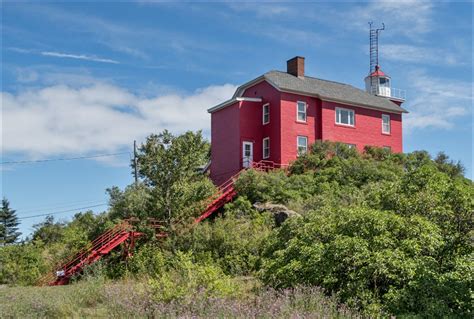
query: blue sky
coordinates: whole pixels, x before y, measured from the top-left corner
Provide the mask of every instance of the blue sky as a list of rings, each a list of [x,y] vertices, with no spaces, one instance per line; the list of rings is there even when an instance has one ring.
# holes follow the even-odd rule
[[[149,1],[105,3],[80,2],[70,3],[4,2],[2,6],[2,161],[53,159],[115,153],[120,155],[86,160],[62,161],[9,165],[2,165],[2,194],[8,198],[20,218],[40,214],[63,212],[54,216],[65,220],[82,207],[90,207],[97,212],[107,208],[106,188],[116,185],[122,188],[133,181],[129,164],[133,140],[142,141],[147,135],[167,128],[175,133],[200,129],[209,137],[210,119],[206,109],[229,98],[237,86],[272,69],[285,70],[286,60],[296,55],[306,56],[306,73],[315,77],[348,83],[363,88],[363,80],[368,71],[368,21],[387,26],[380,36],[380,62],[382,69],[392,77],[392,86],[407,91],[407,100],[404,106],[411,112],[404,117],[404,148],[407,152],[424,149],[433,154],[444,150],[453,160],[461,160],[467,169],[467,176],[472,178],[472,101],[472,4],[468,2],[432,2],[426,1],[368,2],[258,3],[245,2],[205,3],[153,2]],[[22,220],[21,231],[27,235],[33,224],[44,220],[40,217]]]

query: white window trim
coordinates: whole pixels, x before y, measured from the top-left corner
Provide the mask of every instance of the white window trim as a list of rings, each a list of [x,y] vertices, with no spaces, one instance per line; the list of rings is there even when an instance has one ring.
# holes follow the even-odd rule
[[[391,118],[389,114],[382,114],[382,133],[385,134],[391,134]],[[388,117],[388,131],[384,131],[384,117]]]
[[[296,150],[297,148],[297,156],[299,156],[307,153],[308,151],[308,137],[306,136],[297,136],[297,141],[296,141],[297,146]],[[305,153],[300,154],[299,149],[300,148],[299,141],[300,138],[305,138],[306,142],[305,149]]]
[[[262,106],[262,124],[265,125],[270,123],[270,103],[267,103]],[[269,121],[265,122],[265,107],[268,106],[268,120]]]
[[[262,158],[265,159],[266,159],[270,157],[270,139],[271,138],[267,137],[262,140]],[[268,141],[268,156],[265,156],[265,141]]]
[[[338,125],[346,126],[351,127],[355,127],[356,123],[355,116],[355,110],[346,108],[338,107],[336,107],[335,110],[335,123]],[[353,116],[353,120],[354,124],[347,124],[339,122],[338,121],[338,113],[339,109],[341,112],[342,110],[352,112]]]
[[[297,101],[296,104],[296,121],[302,123],[307,123],[307,103],[304,101]],[[299,103],[303,103],[305,107],[305,111],[304,112],[305,116],[305,120],[299,120],[299,111],[298,109]]]

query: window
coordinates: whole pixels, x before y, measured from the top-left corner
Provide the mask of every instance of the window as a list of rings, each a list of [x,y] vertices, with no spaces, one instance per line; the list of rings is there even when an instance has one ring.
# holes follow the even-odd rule
[[[264,104],[262,108],[263,115],[263,119],[262,120],[264,125],[269,123],[270,121],[270,104],[268,103],[266,104]]]
[[[381,77],[380,79],[379,77],[379,81],[380,85],[385,87],[389,87],[389,80],[390,79]]]
[[[391,129],[390,124],[390,116],[385,114],[382,114],[382,133],[386,134],[390,134]]]
[[[270,157],[270,138],[268,137],[263,139],[263,158],[266,159]]]
[[[354,126],[355,120],[355,114],[354,110],[347,109],[341,108],[336,108],[336,124],[346,125],[350,126]]]
[[[306,122],[307,114],[307,107],[305,102],[299,101],[297,103],[297,121],[300,122]]]
[[[391,152],[391,150],[392,150],[390,146],[383,146],[383,149],[387,151]]]
[[[298,136],[297,139],[297,147],[298,155],[302,155],[306,153],[307,153],[308,144],[307,137],[305,136]]]
[[[344,144],[350,149],[355,149],[356,148],[356,144]]]

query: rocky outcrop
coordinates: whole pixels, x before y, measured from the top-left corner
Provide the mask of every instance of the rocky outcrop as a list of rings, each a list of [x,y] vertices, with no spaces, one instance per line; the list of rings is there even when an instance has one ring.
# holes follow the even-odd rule
[[[287,219],[291,217],[297,217],[301,216],[301,215],[294,211],[289,209],[284,205],[280,204],[264,203],[260,203],[256,202],[253,206],[257,211],[261,212],[265,212],[265,211],[269,212],[273,215],[276,225],[279,226]]]

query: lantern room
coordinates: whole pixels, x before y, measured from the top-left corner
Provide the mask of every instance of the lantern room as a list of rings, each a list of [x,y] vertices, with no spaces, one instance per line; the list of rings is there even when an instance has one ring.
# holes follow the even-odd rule
[[[371,94],[374,95],[386,97],[392,97],[391,90],[391,82],[390,77],[383,72],[378,65],[375,67],[375,71],[368,75],[365,80],[366,91]]]

